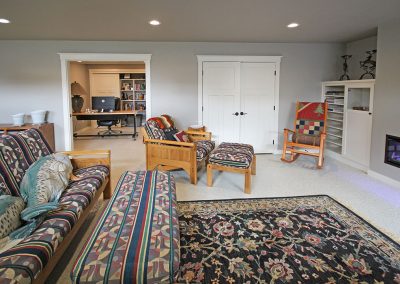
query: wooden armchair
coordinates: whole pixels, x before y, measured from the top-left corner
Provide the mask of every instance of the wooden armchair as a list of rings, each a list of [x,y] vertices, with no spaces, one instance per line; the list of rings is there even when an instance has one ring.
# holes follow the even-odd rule
[[[324,160],[324,149],[326,137],[326,130],[327,112],[328,104],[325,102],[297,102],[296,106],[295,130],[284,129],[284,142],[281,160],[287,162],[293,162],[301,155],[307,155],[317,157],[317,168],[322,168]],[[289,158],[287,158],[287,154],[290,154]]]
[[[167,171],[177,169],[182,169],[189,175],[191,184],[197,184],[197,171],[208,158],[208,156],[214,146],[205,153],[203,158],[198,156],[198,147],[203,147],[202,141],[211,141],[211,132],[195,131],[190,130],[185,131],[189,138],[190,142],[181,142],[162,139],[151,139],[147,130],[143,126],[142,130],[143,138],[146,148],[146,169],[151,170],[157,167],[162,170],[166,170]]]

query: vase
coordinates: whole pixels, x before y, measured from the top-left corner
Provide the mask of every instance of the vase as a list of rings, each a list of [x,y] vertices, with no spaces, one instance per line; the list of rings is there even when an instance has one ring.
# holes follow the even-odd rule
[[[83,108],[84,99],[79,95],[73,95],[72,100],[72,108],[74,113],[76,113],[81,112],[82,106]]]

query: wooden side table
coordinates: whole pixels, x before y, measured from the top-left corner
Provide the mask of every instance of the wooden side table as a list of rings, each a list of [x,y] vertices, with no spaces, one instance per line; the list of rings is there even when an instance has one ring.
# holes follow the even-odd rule
[[[55,150],[55,143],[54,128],[54,124],[52,123],[36,124],[27,123],[21,126],[17,126],[10,124],[0,124],[0,129],[3,133],[4,134],[8,134],[8,132],[17,131],[21,131],[30,129],[34,128],[40,130],[47,141],[51,147],[54,152]]]

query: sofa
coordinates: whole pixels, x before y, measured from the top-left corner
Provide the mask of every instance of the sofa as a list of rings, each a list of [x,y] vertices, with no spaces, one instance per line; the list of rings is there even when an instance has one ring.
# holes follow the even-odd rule
[[[63,153],[69,156],[74,167],[73,174],[80,179],[70,181],[68,186],[63,192],[59,200],[58,209],[48,212],[44,220],[31,235],[25,238],[18,244],[0,254],[0,283],[43,283],[51,272],[84,222],[86,218],[100,196],[104,193],[104,198],[108,199],[112,195],[110,184],[110,151],[72,151]],[[40,131],[33,129],[29,130],[0,136],[0,194],[6,195],[20,196],[19,187],[23,177],[28,167],[41,157],[54,153]]]
[[[146,148],[146,170],[152,170],[156,168],[166,171],[178,169],[183,169],[189,175],[191,184],[197,184],[197,172],[201,166],[205,164],[211,151],[215,148],[215,144],[211,139],[211,132],[189,130],[185,131],[188,141],[184,142],[173,139],[168,133],[174,132],[179,132],[176,128],[173,119],[168,115],[162,115],[159,117],[153,117],[148,119],[142,129],[143,138]]]

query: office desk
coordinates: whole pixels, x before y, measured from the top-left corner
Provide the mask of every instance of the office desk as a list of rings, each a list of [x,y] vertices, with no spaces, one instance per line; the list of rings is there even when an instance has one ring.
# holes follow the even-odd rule
[[[137,111],[129,110],[117,110],[119,111],[107,112],[96,112],[90,113],[86,112],[76,113],[72,113],[72,116],[75,116],[77,120],[120,120],[125,119],[129,116],[133,116],[134,120],[134,133],[126,133],[107,135],[96,135],[98,134],[93,135],[85,134],[86,135],[74,133],[74,137],[94,137],[103,136],[101,137],[108,136],[132,136],[135,140],[138,135],[136,125],[136,116],[138,112]]]

